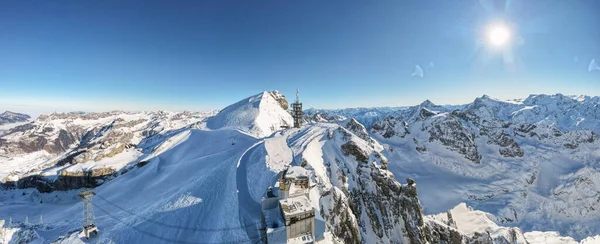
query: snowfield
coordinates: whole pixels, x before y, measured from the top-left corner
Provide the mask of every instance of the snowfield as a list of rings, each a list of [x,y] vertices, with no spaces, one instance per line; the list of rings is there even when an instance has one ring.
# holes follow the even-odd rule
[[[600,243],[600,144],[593,133],[600,133],[600,123],[592,106],[599,101],[598,97],[579,97],[536,95],[524,100],[505,102],[485,96],[468,105],[454,106],[439,106],[427,101],[415,107],[339,110],[326,114],[316,109],[302,128],[283,129],[293,124],[282,95],[275,91],[256,94],[226,108],[217,114],[139,113],[116,112],[88,115],[64,114],[43,116],[25,127],[16,127],[0,138],[0,174],[4,188],[0,190],[0,219],[7,220],[0,230],[2,243],[87,243],[81,232],[82,206],[77,189],[39,192],[40,186],[21,179],[41,174],[51,185],[67,172],[76,173],[108,168],[115,169],[95,186],[94,208],[99,235],[92,240],[96,243],[261,243],[261,199],[267,187],[274,185],[280,172],[291,165],[304,167],[309,173],[310,201],[327,223],[325,237],[317,243],[577,243]],[[48,145],[28,144],[31,137],[44,137]],[[31,187],[12,186],[6,182],[29,183]],[[459,242],[443,242],[449,238]]]

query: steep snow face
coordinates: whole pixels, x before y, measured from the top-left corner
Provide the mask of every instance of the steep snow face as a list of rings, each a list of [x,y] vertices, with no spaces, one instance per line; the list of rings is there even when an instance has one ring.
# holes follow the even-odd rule
[[[207,127],[211,129],[237,129],[245,132],[257,137],[265,137],[270,135],[274,132],[281,129],[282,126],[289,126],[293,125],[293,119],[290,113],[286,111],[280,101],[286,101],[280,97],[284,96],[278,93],[264,92],[259,94],[249,97],[229,106],[222,110],[215,116],[211,118],[207,121]]]

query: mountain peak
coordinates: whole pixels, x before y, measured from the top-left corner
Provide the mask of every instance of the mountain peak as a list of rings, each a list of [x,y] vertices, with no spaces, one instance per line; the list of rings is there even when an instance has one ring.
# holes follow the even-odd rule
[[[432,107],[437,105],[435,104],[428,99],[427,99],[419,105],[422,107]]]
[[[283,126],[289,126],[293,124],[292,116],[286,111],[287,103],[284,96],[278,92],[270,92],[267,91],[248,97],[221,110],[218,114],[207,121],[207,127],[211,129],[236,129],[258,137],[265,137],[280,129]]]

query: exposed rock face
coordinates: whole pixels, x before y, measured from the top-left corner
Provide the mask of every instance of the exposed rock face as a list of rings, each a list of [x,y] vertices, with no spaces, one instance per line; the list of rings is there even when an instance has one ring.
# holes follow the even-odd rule
[[[360,243],[361,238],[358,224],[355,216],[352,212],[349,205],[348,206],[349,201],[345,194],[338,188],[332,188],[328,191],[324,192],[321,196],[320,203],[324,219],[329,223],[336,223],[332,227],[332,233],[346,243]]]
[[[332,162],[325,163],[327,171],[327,178],[321,178],[320,182],[330,182],[332,187],[322,192],[320,202],[322,215],[332,228],[332,233],[346,243],[450,243],[454,244],[471,243],[525,243],[519,241],[525,239],[519,229],[508,229],[500,234],[491,234],[487,232],[468,234],[459,231],[450,211],[445,214],[447,219],[443,221],[424,216],[422,207],[419,201],[417,191],[417,185],[414,179],[407,178],[407,184],[401,184],[397,182],[393,174],[381,166],[387,164],[387,160],[376,150],[368,146],[367,142],[348,130],[339,128],[332,131],[327,144],[342,144],[340,150],[344,151],[346,147],[351,147],[361,152],[361,156],[337,158]],[[370,163],[365,163],[361,157],[366,157],[365,161]],[[327,189],[322,185],[318,187]]]
[[[421,205],[418,199],[416,184],[414,179],[407,179],[407,185],[398,183],[391,172],[386,169],[387,159],[377,150],[383,150],[380,145],[369,146],[368,142],[347,130],[340,127],[329,134],[327,144],[338,145],[342,153],[350,148],[360,156],[336,158],[331,162],[325,163],[328,178],[321,178],[320,182],[330,182],[331,188],[322,191],[320,202],[322,214],[332,228],[333,234],[347,243],[485,243],[483,238],[466,236],[458,231],[454,227],[425,219]],[[326,183],[318,188],[327,189]],[[343,211],[349,207],[351,212]]]
[[[462,125],[458,120],[452,118],[448,118],[432,124],[428,131],[430,135],[428,142],[439,141],[449,149],[457,152],[463,155],[467,159],[475,163],[479,163],[482,157],[478,151],[475,141],[475,134],[470,130]]]
[[[594,131],[596,127],[590,126],[596,124],[600,127],[600,122],[582,118],[576,123],[581,129],[562,132],[560,128],[572,126],[561,113],[573,114],[572,118],[581,117],[584,110],[586,115],[593,116],[589,112],[599,98],[585,98],[582,102],[578,102],[568,97],[560,95],[552,96],[530,97],[528,102],[524,105],[499,101],[485,95],[474,102],[450,113],[445,107],[438,106],[427,100],[421,104],[379,119],[372,126],[370,130],[373,134],[378,135],[385,139],[399,138],[403,139],[408,137],[416,142],[415,150],[421,153],[427,152],[428,144],[410,134],[417,130],[428,132],[428,143],[438,141],[449,150],[459,153],[466,159],[475,163],[481,163],[482,157],[479,151],[481,146],[476,139],[481,138],[490,145],[497,145],[499,156],[511,158],[523,157],[525,153],[514,137],[534,138],[543,142],[562,146],[571,149],[576,149],[582,144],[596,142],[598,137]],[[523,115],[527,114],[541,121],[536,121],[532,118]],[[559,99],[556,105],[551,104],[555,99]],[[585,122],[587,127],[580,126]],[[557,111],[549,110],[557,107]],[[548,120],[555,121],[549,124]],[[575,115],[574,110],[579,111]],[[564,118],[559,120],[554,118]]]
[[[369,142],[370,138],[366,129],[363,125],[359,123],[356,119],[352,118],[351,118],[349,122],[345,124],[345,128],[349,130],[353,133],[358,136],[362,139]]]
[[[392,116],[390,116],[375,122],[371,128],[372,133],[378,134],[385,138],[391,138],[395,136],[402,138],[411,133],[408,130],[408,124],[404,121],[396,118]]]
[[[284,110],[288,110],[289,109],[289,105],[284,95],[279,92],[280,91],[275,90],[271,92],[270,93]]]
[[[364,151],[353,142],[351,141],[347,143],[342,145],[341,148],[342,152],[346,155],[350,155],[354,156],[355,159],[360,162],[367,163],[368,157]]]
[[[514,140],[510,135],[503,130],[499,130],[484,128],[480,129],[480,134],[488,136],[488,144],[492,144],[500,146],[499,151],[500,155],[507,157],[523,157],[524,151],[520,147]]]
[[[116,176],[116,170],[111,168],[99,168],[88,171],[61,171],[56,180],[53,181],[40,175],[32,175],[19,179],[15,181],[9,180],[1,184],[4,188],[11,189],[36,188],[40,192],[44,193],[58,190],[60,191],[83,188],[92,188],[102,184],[104,180]]]

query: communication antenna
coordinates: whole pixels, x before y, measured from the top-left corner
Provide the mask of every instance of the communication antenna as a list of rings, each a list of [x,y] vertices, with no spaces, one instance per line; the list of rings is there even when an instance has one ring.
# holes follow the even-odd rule
[[[28,216],[26,216],[25,221],[25,226],[28,226],[29,224],[28,220]]]
[[[301,127],[303,118],[302,105],[299,100],[299,89],[297,89],[296,94],[296,99],[295,103],[292,103],[292,116],[294,120],[294,127],[299,128]]]
[[[40,217],[39,224],[42,225],[43,225],[43,217],[41,214]]]
[[[94,233],[96,236],[98,232],[98,229],[94,223],[94,216],[92,200],[92,196],[97,195],[91,190],[84,190],[80,192],[78,196],[82,198],[83,208],[83,231],[86,237],[86,239],[89,239],[91,233]]]

